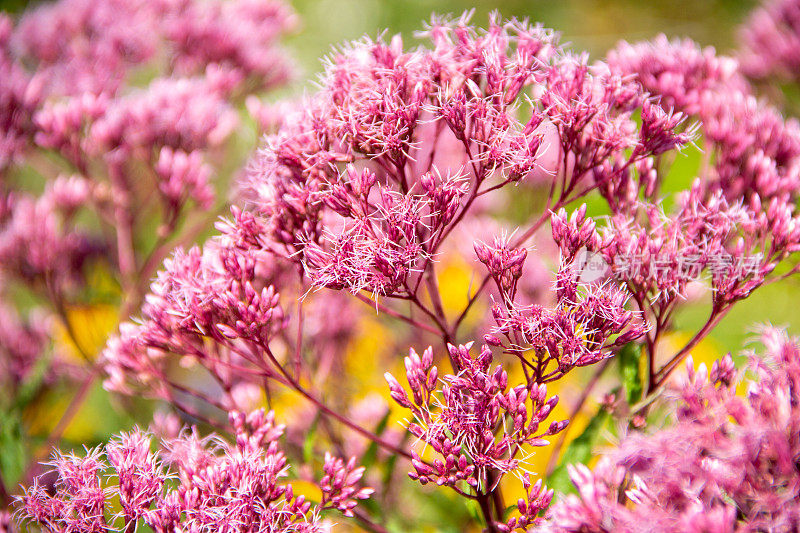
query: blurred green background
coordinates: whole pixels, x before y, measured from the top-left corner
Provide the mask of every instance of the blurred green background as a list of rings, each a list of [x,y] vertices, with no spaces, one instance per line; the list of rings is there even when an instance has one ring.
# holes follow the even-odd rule
[[[473,21],[481,25],[491,11],[497,10],[505,17],[529,18],[561,32],[564,41],[571,42],[577,49],[588,50],[596,58],[621,39],[634,40],[648,39],[660,33],[690,37],[703,44],[713,45],[723,52],[735,47],[735,28],[757,3],[750,0],[510,0],[484,1],[434,0],[298,0],[293,2],[303,21],[301,31],[289,42],[308,72],[317,72],[319,68],[318,56],[328,53],[332,44],[366,35],[374,36],[382,29],[387,29],[391,34],[398,33],[409,39],[433,13],[458,14],[471,9],[475,10]]]

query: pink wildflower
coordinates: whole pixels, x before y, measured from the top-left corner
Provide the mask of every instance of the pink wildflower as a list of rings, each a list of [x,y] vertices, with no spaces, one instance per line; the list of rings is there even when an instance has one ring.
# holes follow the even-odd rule
[[[565,497],[551,508],[542,531],[641,531],[643,524],[656,524],[660,531],[746,531],[774,528],[787,531],[798,528],[800,511],[797,505],[800,477],[796,463],[799,443],[797,437],[797,383],[800,378],[800,350],[795,339],[788,338],[780,330],[768,329],[762,333],[766,351],[763,359],[751,356],[751,366],[756,377],[745,381],[748,391],[746,397],[736,395],[736,387],[741,381],[729,356],[715,362],[710,371],[702,364],[697,370],[688,361],[686,377],[675,386],[677,404],[673,410],[677,424],[648,435],[630,435],[592,471],[581,465],[572,468],[571,477],[579,495]]]
[[[134,529],[143,524],[161,533],[177,529],[198,530],[279,532],[284,531],[323,532],[319,514],[322,509],[335,508],[350,516],[358,500],[366,499],[372,490],[358,487],[364,469],[355,467],[354,458],[346,463],[327,455],[321,485],[323,500],[315,505],[304,496],[295,494],[291,485],[282,480],[287,476],[288,462],[277,444],[284,427],[275,424],[273,414],[259,410],[246,415],[236,412],[229,414],[237,437],[234,445],[220,440],[212,447],[212,439],[198,439],[193,431],[165,441],[164,451],[150,452],[150,437],[138,430],[123,434],[105,447],[106,462],[100,449],[89,450],[84,457],[57,454],[53,462],[57,479],[52,491],[43,485],[43,476],[20,499],[19,516],[55,531],[105,531],[111,528]],[[113,493],[119,493],[122,510],[113,517],[108,508]],[[112,475],[108,481],[116,479],[107,490],[102,488],[101,478],[108,470]]]

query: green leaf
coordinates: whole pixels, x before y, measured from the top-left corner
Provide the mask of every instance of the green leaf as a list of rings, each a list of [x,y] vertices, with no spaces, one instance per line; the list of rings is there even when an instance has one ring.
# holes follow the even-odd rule
[[[309,464],[313,464],[314,452],[314,447],[316,431],[319,419],[319,414],[314,419],[304,441],[302,450],[304,463]]]
[[[609,413],[601,406],[599,411],[592,419],[581,434],[571,442],[565,451],[559,465],[547,479],[547,485],[557,492],[566,493],[575,491],[568,474],[567,464],[586,463],[592,458],[592,451],[604,426],[609,417]]]
[[[32,402],[40,390],[46,373],[51,363],[51,358],[47,356],[43,356],[38,359],[25,379],[17,389],[13,403],[13,409],[22,410],[31,402]]]
[[[660,196],[662,200],[662,205],[665,212],[670,213],[675,207],[678,193],[689,189],[692,183],[702,170],[704,159],[709,155],[703,150],[713,148],[706,145],[705,141],[702,136],[697,138],[693,144],[685,147],[679,152],[673,151],[657,156],[656,162],[660,179]]]
[[[466,507],[469,515],[475,522],[485,524],[486,521],[481,511],[479,504],[474,500],[467,500],[466,503]]]
[[[20,410],[11,410],[6,412],[0,412],[0,472],[7,487],[15,487],[24,472],[27,465],[27,441],[22,425]]]
[[[628,405],[633,405],[641,400],[643,391],[643,381],[640,363],[640,347],[635,343],[631,342],[622,347],[617,356],[617,360],[620,366],[620,373]]]
[[[386,468],[384,478],[383,477],[384,484],[388,484],[390,482],[398,456],[395,454],[391,454],[388,458],[386,462]]]
[[[373,441],[370,443],[361,459],[360,464],[368,470],[371,468],[377,459],[378,447],[377,443]],[[374,433],[380,437],[384,432],[387,426],[391,411],[387,409],[386,413],[379,422]]]
[[[515,503],[511,505],[509,505],[504,509],[502,518],[504,521],[509,519],[511,517],[512,513],[516,512],[518,509],[518,505]]]

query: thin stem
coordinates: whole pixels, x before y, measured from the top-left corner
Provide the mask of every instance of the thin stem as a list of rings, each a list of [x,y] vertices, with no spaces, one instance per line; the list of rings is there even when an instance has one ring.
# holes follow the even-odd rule
[[[417,321],[374,300],[360,293],[356,293],[355,296],[361,301],[381,312],[404,321],[413,326],[437,335],[440,334],[440,331],[425,323]]]
[[[141,285],[149,282],[150,278],[166,256],[171,251],[175,248],[195,239],[195,238],[209,227],[209,223],[218,217],[223,212],[223,207],[221,206],[212,211],[211,215],[203,217],[177,238],[169,239],[169,236],[160,239],[145,259],[142,266],[139,270],[137,277],[140,285],[137,289],[138,293],[142,293],[144,289]]]
[[[388,450],[396,454],[411,460],[412,456],[409,452],[400,448],[376,435],[372,432],[353,422],[341,414],[333,410],[309,392],[294,379],[277,360],[267,345],[260,345],[272,363],[283,376],[289,386],[310,401],[319,409],[326,414],[332,417],[349,428]]]
[[[785,273],[781,275],[777,276],[765,281],[763,284],[764,286],[772,284],[776,282],[782,281],[795,274],[800,270],[800,264],[796,264],[792,269]]]
[[[497,515],[498,520],[502,520],[505,510],[505,504],[504,504],[502,491],[500,490],[499,482],[495,483],[495,487],[491,493],[492,501],[494,506],[496,517]]]
[[[453,338],[448,327],[444,309],[435,273],[435,269],[433,263],[431,263],[425,275],[426,286],[436,314],[438,318],[440,327],[443,334],[443,341],[445,349],[449,354],[448,345],[453,343]],[[455,365],[455,361],[451,356],[451,363],[453,363],[453,368],[457,371],[460,369]]]
[[[489,494],[479,493],[477,500],[487,525],[487,531],[490,533],[497,533],[497,529],[495,525],[495,521],[494,519]]]
[[[463,321],[474,303],[490,281],[491,276],[487,274],[484,277],[476,292],[471,296],[467,304],[462,312],[454,322],[450,333],[454,338],[460,325]],[[549,212],[551,211],[548,200],[548,205],[545,210],[532,226],[516,239],[511,247],[518,247],[537,232],[548,218]],[[560,201],[552,209],[558,209],[561,205]]]
[[[0,504],[6,507],[10,504],[12,499],[9,493],[1,472],[0,473]]]
[[[446,325],[446,318],[440,294],[433,264],[431,264],[425,274],[426,286],[434,308],[434,311],[441,321]]]
[[[298,309],[297,313],[298,317],[298,323],[294,354],[294,369],[295,375],[298,379],[300,378],[302,355],[303,337],[303,325],[304,321],[303,304],[303,299],[299,299],[298,304]]]
[[[165,375],[161,374],[160,378],[163,382],[177,391],[214,407],[223,412],[227,412],[229,410],[221,402],[208,397],[199,392],[167,378]]]
[[[45,458],[56,443],[63,435],[67,428],[79,411],[90,391],[98,374],[95,370],[92,370],[82,384],[75,395],[71,400],[52,432],[48,436],[47,440],[34,454],[34,461],[29,465],[25,474],[22,479],[27,481],[32,471],[41,460]]]
[[[445,239],[460,222],[464,218],[471,206],[478,196],[474,190],[463,206],[461,210],[454,220],[440,233],[432,250],[431,255],[435,254],[441,244]]]
[[[352,511],[356,519],[367,529],[375,533],[389,533],[387,529],[381,525],[374,522],[362,511],[355,507]]]
[[[568,420],[572,421],[582,408],[602,375],[610,364],[612,358],[607,358],[601,362],[572,408],[569,413]],[[558,463],[558,457],[565,444],[569,428],[561,433],[557,442],[553,448],[546,468],[546,476],[550,477]]]
[[[702,341],[727,313],[731,307],[729,304],[727,307],[712,310],[708,320],[704,325],[681,350],[676,353],[657,373],[655,382],[648,387],[648,394],[655,390],[662,385],[672,372],[676,369],[678,365],[699,342]]]
[[[482,196],[488,193],[501,188],[511,183],[511,179],[505,179],[505,180],[486,189],[477,192],[476,197]]]
[[[451,334],[454,337],[458,328],[465,318],[474,303],[482,291],[487,285],[491,278],[488,274],[483,279],[481,283],[473,295],[471,295],[464,310],[462,312],[454,322],[452,327]]]
[[[67,313],[66,307],[60,295],[55,291],[50,291],[51,295],[50,299],[54,306],[57,314],[64,327],[67,334],[77,351],[89,366],[93,367],[94,363],[90,355],[84,350],[83,346],[79,343],[76,331],[73,327]]]
[[[425,314],[430,317],[439,329],[436,334],[441,333],[449,336],[446,326],[442,322],[437,314],[436,314],[423,304],[416,295],[412,294],[407,298],[411,302],[417,307]]]
[[[130,203],[129,192],[123,170],[116,164],[111,167],[110,175],[112,186],[112,192],[115,198],[114,213],[117,241],[117,253],[122,285],[126,294],[130,295],[135,284],[135,277],[137,273],[135,251],[133,240],[133,217],[130,211]]]

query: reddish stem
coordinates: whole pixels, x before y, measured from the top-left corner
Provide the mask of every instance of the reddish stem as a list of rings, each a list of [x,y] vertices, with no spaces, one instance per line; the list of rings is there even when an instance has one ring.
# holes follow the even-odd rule
[[[679,364],[699,342],[703,340],[727,313],[732,306],[729,305],[723,308],[712,310],[710,317],[704,325],[681,350],[674,355],[656,374],[656,380],[648,386],[648,394],[660,387]]]

